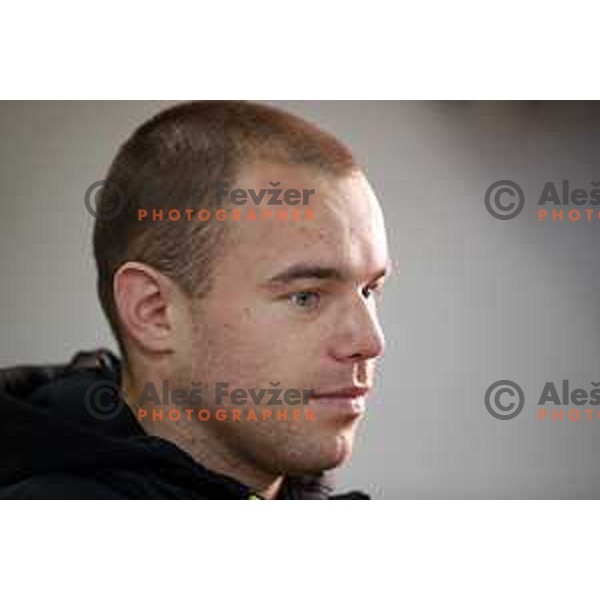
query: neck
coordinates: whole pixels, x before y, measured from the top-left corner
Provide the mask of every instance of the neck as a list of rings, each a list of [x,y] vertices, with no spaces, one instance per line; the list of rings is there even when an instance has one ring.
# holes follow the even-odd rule
[[[209,470],[226,475],[249,487],[263,498],[274,499],[277,495],[283,482],[283,476],[265,472],[236,452],[226,444],[222,437],[215,434],[200,421],[190,421],[183,419],[177,421],[146,419],[138,422],[147,434],[168,440],[190,455],[194,460]],[[128,370],[124,368],[121,385],[126,401],[137,418],[142,389],[135,385],[134,379]],[[163,379],[152,380],[156,389],[161,389]]]

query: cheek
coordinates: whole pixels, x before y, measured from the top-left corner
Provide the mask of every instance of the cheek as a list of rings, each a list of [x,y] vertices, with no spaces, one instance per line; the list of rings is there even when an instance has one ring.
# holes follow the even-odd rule
[[[277,361],[285,362],[285,353],[281,345],[281,341],[271,328],[255,319],[251,310],[245,309],[233,315],[209,318],[205,316],[196,323],[193,346],[193,362],[197,367],[196,372],[203,372],[203,378],[207,380],[229,381],[233,383],[253,383],[261,378],[262,374],[271,379],[279,368]]]

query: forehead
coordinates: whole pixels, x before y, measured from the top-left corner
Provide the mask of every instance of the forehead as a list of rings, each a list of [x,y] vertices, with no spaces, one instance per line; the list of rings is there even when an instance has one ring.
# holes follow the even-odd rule
[[[270,276],[274,269],[284,268],[298,262],[307,262],[329,266],[361,276],[385,267],[388,260],[386,236],[382,212],[374,193],[364,175],[359,170],[342,177],[322,173],[306,167],[261,163],[247,167],[231,188],[254,190],[257,195],[263,190],[281,189],[280,198],[284,197],[284,190],[297,190],[299,196],[308,198],[307,204],[272,206],[267,205],[270,194],[266,193],[261,204],[257,206],[250,202],[240,207],[241,221],[229,223],[231,244],[227,253],[235,256],[238,265],[243,265],[259,276]],[[262,210],[283,211],[287,213],[287,222],[275,218],[261,219]],[[258,220],[246,220],[252,209]],[[293,220],[294,209],[299,216],[299,220]]]

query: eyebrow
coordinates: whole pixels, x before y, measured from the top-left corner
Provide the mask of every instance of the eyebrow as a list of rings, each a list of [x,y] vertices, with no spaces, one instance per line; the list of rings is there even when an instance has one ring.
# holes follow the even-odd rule
[[[350,279],[347,273],[339,268],[307,263],[301,263],[291,266],[267,280],[266,285],[286,285],[298,280],[309,279],[332,280],[341,282]],[[382,278],[388,275],[391,270],[391,262],[389,259],[386,266],[378,271],[372,279],[374,281]]]

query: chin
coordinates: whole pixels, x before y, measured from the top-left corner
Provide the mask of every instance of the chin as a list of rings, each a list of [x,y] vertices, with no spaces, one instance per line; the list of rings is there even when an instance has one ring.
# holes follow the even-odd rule
[[[339,467],[347,461],[351,457],[353,448],[353,434],[345,433],[332,438],[314,441],[309,448],[300,449],[296,452],[290,452],[282,459],[285,465],[282,471],[291,475],[315,475]]]

